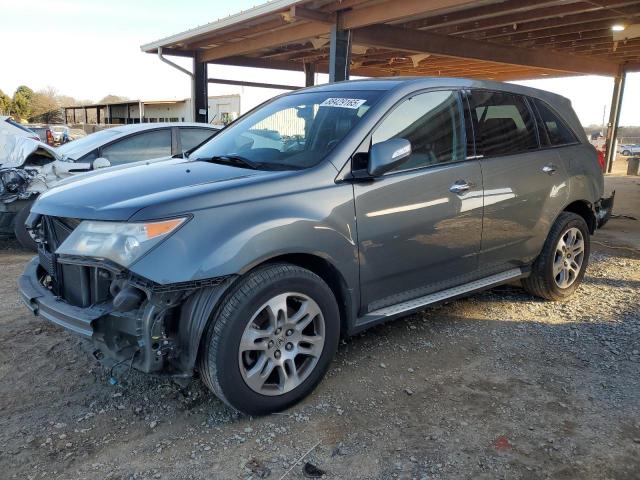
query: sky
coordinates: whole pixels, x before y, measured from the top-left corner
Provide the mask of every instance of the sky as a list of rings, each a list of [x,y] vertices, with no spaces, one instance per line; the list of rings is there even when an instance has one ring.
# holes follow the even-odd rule
[[[211,0],[0,0],[0,90],[11,96],[18,85],[24,84],[36,90],[52,86],[61,94],[96,101],[108,94],[120,95],[135,99],[180,99],[190,96],[190,81],[188,76],[163,63],[156,56],[140,52],[140,45],[225,17],[259,4],[262,0],[236,0],[232,2]],[[608,120],[613,83],[612,78],[590,76],[517,82],[562,94],[570,99],[583,125],[601,124],[604,110]],[[209,65],[209,77],[256,80],[273,83],[303,85],[303,73]],[[628,74],[620,125],[640,125],[640,73]],[[242,112],[280,92],[276,90],[210,84],[209,95],[242,93]],[[190,61],[171,57],[178,63],[191,69]],[[327,82],[326,75],[319,75],[318,82]]]

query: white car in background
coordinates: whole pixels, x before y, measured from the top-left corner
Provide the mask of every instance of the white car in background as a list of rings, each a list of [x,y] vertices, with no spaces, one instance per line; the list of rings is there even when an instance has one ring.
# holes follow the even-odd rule
[[[36,249],[36,244],[25,227],[24,223],[37,196],[73,175],[83,173],[89,175],[107,167],[122,169],[141,162],[150,163],[167,160],[174,156],[190,150],[215,135],[219,129],[210,125],[197,123],[145,123],[119,126],[103,130],[55,148],[29,138],[7,135],[8,142],[0,143],[0,233],[13,233],[24,248]]]
[[[632,144],[627,144],[623,145],[619,145],[618,148],[618,152],[622,154],[624,156],[631,156],[640,154],[640,145]]]

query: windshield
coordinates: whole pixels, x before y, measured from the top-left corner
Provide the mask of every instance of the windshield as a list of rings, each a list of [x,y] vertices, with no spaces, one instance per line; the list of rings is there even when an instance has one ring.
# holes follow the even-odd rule
[[[300,169],[312,167],[320,162],[347,134],[360,120],[381,95],[381,91],[331,91],[292,94],[281,97],[257,109],[224,129],[208,142],[190,154],[191,159],[214,161],[227,161],[235,159],[234,164],[248,168],[271,169]]]
[[[82,138],[70,142],[58,147],[58,152],[64,156],[73,159],[77,159],[97,147],[103,144],[122,132],[116,128],[112,129],[107,129],[94,133]]]

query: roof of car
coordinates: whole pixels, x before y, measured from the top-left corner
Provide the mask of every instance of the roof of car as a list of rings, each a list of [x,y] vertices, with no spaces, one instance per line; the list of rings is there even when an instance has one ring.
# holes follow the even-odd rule
[[[193,127],[219,129],[219,128],[209,124],[192,122],[155,122],[153,123],[144,123],[121,125],[112,127],[111,130],[128,134],[151,129],[175,127]]]
[[[196,127],[204,129],[219,130],[219,128],[209,124],[190,122],[156,122],[154,123],[148,123],[120,125],[89,134],[81,139],[70,142],[58,148],[64,154],[72,158],[77,159],[90,152],[97,147],[114,141],[126,136],[144,131],[162,128],[181,127]],[[109,135],[104,133],[94,138],[94,134],[108,131]]]
[[[562,99],[564,101],[569,101],[565,97],[551,92],[515,84],[488,80],[481,80],[452,77],[378,77],[376,78],[352,80],[320,85],[298,90],[295,93],[313,90],[318,91],[342,91],[365,90],[391,90],[405,87],[418,89],[440,87],[477,88],[506,91],[537,97]]]

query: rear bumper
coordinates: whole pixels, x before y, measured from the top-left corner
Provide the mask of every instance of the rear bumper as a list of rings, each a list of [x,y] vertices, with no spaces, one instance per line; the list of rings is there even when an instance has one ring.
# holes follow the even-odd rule
[[[595,207],[595,211],[597,222],[597,227],[602,228],[608,221],[611,217],[613,211],[615,196],[615,191],[613,191],[610,197],[602,198],[596,203]]]

